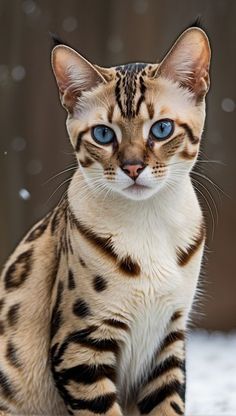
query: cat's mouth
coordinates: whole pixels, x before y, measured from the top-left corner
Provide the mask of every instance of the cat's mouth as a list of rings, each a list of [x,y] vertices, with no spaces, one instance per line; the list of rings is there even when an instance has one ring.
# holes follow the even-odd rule
[[[150,187],[148,186],[143,185],[135,183],[124,189],[126,192],[127,190],[140,192],[144,190],[150,189]]]
[[[145,199],[148,195],[149,196],[151,190],[150,186],[140,185],[142,184],[133,183],[133,184],[124,189],[123,190],[123,191],[126,195],[132,199],[143,199],[143,196]]]

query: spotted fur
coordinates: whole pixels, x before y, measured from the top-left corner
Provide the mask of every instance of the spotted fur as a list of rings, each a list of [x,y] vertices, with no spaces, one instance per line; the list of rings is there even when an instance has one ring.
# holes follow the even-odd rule
[[[71,181],[67,194],[54,210],[34,226],[18,246],[3,269],[0,284],[0,415],[89,416],[102,414],[108,416],[175,416],[184,414],[186,377],[185,370],[185,337],[187,322],[197,284],[205,238],[205,230],[202,214],[189,175],[198,154],[205,115],[205,96],[209,84],[208,75],[210,51],[206,35],[201,29],[193,28],[184,32],[161,64],[129,64],[106,69],[91,64],[66,45],[57,45],[52,52],[52,63],[62,102],[68,113],[67,127],[78,162],[78,167]],[[167,140],[157,140],[151,128],[153,124],[162,119],[173,120],[174,128]],[[106,145],[98,144],[92,134],[94,125],[104,125],[114,130],[114,140]],[[132,176],[134,165],[138,173]]]

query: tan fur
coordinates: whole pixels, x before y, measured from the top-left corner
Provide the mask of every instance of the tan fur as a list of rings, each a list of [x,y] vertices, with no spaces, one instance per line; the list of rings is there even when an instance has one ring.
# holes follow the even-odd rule
[[[72,179],[66,196],[51,213],[34,226],[18,246],[4,267],[0,283],[0,415],[88,416],[98,414],[109,416],[173,416],[184,412],[185,373],[184,368],[184,347],[187,322],[197,284],[205,238],[202,213],[190,180],[189,173],[197,157],[205,118],[205,105],[204,96],[208,88],[209,46],[205,33],[195,28],[186,31],[161,64],[132,64],[115,68],[102,68],[94,66],[67,46],[58,46],[53,49],[52,62],[62,103],[68,112],[67,127],[79,166]],[[153,125],[161,120],[171,120],[173,129],[166,139],[159,139],[153,132]],[[114,135],[111,142],[103,144],[94,136],[94,128],[99,124],[112,129]],[[130,166],[137,167],[137,178],[131,175]]]

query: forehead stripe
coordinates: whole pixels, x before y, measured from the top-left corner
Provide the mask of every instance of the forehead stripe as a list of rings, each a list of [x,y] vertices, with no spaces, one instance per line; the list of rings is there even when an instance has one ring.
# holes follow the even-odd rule
[[[107,114],[108,118],[108,122],[111,123],[112,123],[113,114],[114,112],[114,107],[115,106],[111,105],[108,111],[108,116]]]
[[[136,111],[136,115],[138,115],[140,108],[141,105],[145,98],[146,85],[145,87],[144,81],[141,75],[140,77],[140,94],[141,94],[138,101]]]

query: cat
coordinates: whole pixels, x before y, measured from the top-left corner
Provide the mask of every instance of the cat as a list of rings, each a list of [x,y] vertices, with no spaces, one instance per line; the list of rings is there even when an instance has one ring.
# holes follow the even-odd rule
[[[185,336],[188,319],[197,285],[206,234],[203,217],[189,174],[197,158],[205,119],[205,97],[209,87],[210,46],[206,33],[198,27],[191,27],[183,32],[160,64],[137,63],[104,68],[92,64],[70,47],[60,43],[52,49],[52,64],[62,103],[67,112],[67,129],[78,163],[66,195],[54,210],[32,228],[16,249],[3,269],[0,285],[0,410],[2,415],[77,415],[136,416],[140,415],[161,416],[183,415],[185,410]]]

